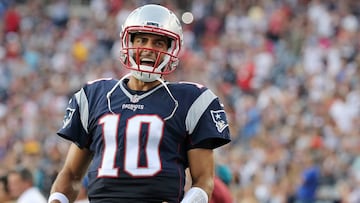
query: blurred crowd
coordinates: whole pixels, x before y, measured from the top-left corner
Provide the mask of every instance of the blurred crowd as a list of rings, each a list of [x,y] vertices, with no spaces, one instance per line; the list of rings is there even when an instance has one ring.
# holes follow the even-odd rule
[[[148,3],[160,3],[174,11],[182,19],[183,12],[192,12],[194,19],[190,24],[183,23],[185,43],[183,49],[180,65],[176,71],[166,79],[170,81],[184,80],[204,84],[213,90],[223,102],[227,111],[233,140],[230,144],[216,151],[216,164],[227,170],[217,173],[231,191],[235,202],[242,203],[329,202],[360,203],[360,1],[342,0],[202,0],[185,1],[165,0],[160,1],[102,0],[0,0],[1,31],[0,36],[0,175],[5,175],[20,165],[31,170],[34,178],[34,185],[47,197],[51,183],[62,165],[69,143],[54,134],[60,126],[69,97],[88,81],[105,77],[121,78],[126,72],[118,62],[119,48],[119,34],[123,21],[135,7]]]

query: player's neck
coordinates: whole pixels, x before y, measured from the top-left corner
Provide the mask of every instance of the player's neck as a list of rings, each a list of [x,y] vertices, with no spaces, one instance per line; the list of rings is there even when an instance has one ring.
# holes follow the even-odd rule
[[[141,91],[146,91],[151,89],[156,86],[160,84],[160,81],[148,82],[144,82],[140,80],[136,79],[136,78],[131,76],[128,83],[127,84],[128,88],[132,89],[130,90]]]

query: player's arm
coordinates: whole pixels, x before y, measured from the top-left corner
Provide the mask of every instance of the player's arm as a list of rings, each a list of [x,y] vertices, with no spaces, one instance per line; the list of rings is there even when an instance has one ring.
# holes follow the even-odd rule
[[[64,203],[73,202],[76,198],[78,194],[79,189],[81,185],[81,181],[85,174],[90,163],[92,159],[92,153],[87,149],[80,149],[76,144],[71,144],[63,167],[57,176],[52,186],[49,199],[49,203]]]
[[[189,167],[192,180],[192,185],[190,189],[186,192],[182,203],[193,202],[207,202],[211,197],[212,192],[214,187],[214,158],[212,149],[205,149],[198,148],[194,149],[188,150]]]

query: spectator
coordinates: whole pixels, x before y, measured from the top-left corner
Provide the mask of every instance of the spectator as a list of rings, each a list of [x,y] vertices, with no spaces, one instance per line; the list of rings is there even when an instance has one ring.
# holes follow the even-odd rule
[[[215,176],[214,179],[214,188],[211,199],[210,199],[209,203],[232,203],[233,201],[232,195],[230,190],[226,184],[217,176]]]
[[[33,180],[33,176],[30,170],[21,167],[14,170],[11,170],[8,175],[8,182],[10,195],[15,199],[17,203],[27,203],[32,202],[41,203],[45,203],[47,202],[45,197],[43,196],[38,188],[34,186]]]
[[[9,7],[5,12],[4,21],[4,30],[6,33],[11,32],[18,32],[20,27],[21,17],[21,16],[17,10],[17,8],[15,4],[13,3],[11,3]]]
[[[316,195],[319,183],[320,175],[320,169],[314,157],[313,158],[314,155],[309,154],[305,154],[304,157],[304,164],[303,162],[304,169],[302,173],[301,174],[301,182],[296,192],[296,203],[315,203],[316,201]]]
[[[11,201],[12,199],[9,193],[8,186],[7,177],[8,176],[4,175],[0,177],[0,202],[3,203],[10,203],[13,201]]]

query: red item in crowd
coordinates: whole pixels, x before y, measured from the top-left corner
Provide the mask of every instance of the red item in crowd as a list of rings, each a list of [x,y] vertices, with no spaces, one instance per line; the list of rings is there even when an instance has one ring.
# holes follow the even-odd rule
[[[210,199],[209,203],[233,203],[232,193],[228,187],[219,177],[215,176],[214,181],[214,188],[211,199]]]
[[[6,33],[9,32],[17,32],[19,31],[21,18],[17,11],[15,9],[11,8],[7,10],[4,15],[4,23],[5,21],[4,29]]]
[[[248,92],[246,91],[250,91],[253,89],[252,84],[253,76],[254,78],[255,64],[254,65],[253,61],[249,61],[248,63],[244,64],[244,66],[240,68],[238,72],[237,73],[237,84],[240,88],[242,90]]]

